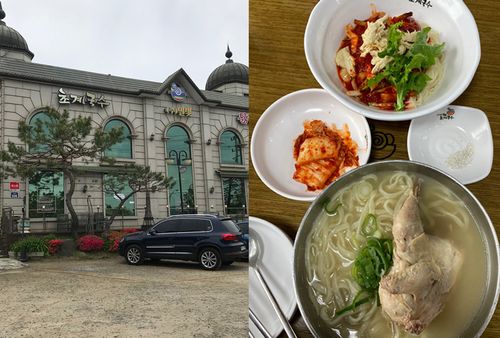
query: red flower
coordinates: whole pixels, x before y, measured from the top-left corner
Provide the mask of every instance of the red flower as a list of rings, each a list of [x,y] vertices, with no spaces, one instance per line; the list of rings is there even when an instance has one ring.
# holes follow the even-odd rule
[[[58,251],[60,246],[62,245],[63,241],[64,240],[53,239],[55,240],[51,240],[47,243],[49,244],[48,250],[51,255],[55,255]]]
[[[101,238],[97,236],[93,235],[87,235],[83,236],[77,240],[77,248],[81,251],[86,252],[97,251],[102,250],[102,248],[104,244],[104,240]]]

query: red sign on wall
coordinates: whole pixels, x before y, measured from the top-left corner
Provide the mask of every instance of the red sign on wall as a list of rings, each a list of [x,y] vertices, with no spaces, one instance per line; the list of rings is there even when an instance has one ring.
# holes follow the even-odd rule
[[[19,190],[20,188],[20,183],[18,182],[10,182],[10,190],[12,191]]]

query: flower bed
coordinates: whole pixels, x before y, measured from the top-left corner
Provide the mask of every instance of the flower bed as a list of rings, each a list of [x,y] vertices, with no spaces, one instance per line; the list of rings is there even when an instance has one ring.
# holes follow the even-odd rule
[[[48,241],[48,250],[51,255],[56,255],[59,251],[60,248],[64,241],[59,239],[53,239]]]
[[[101,238],[97,236],[93,235],[87,235],[83,236],[77,240],[77,246],[78,250],[85,252],[93,252],[102,250],[102,249],[104,245],[104,240]]]
[[[139,230],[140,229],[132,228],[124,228],[123,230],[119,231],[111,231],[109,235],[104,239],[105,243],[104,246],[104,250],[110,252],[117,252],[119,243],[122,237],[128,234],[138,232]]]
[[[19,240],[13,243],[10,248],[10,251],[16,254],[22,251],[29,253],[40,253],[41,256],[48,254],[48,246],[44,239],[34,236],[30,236]]]

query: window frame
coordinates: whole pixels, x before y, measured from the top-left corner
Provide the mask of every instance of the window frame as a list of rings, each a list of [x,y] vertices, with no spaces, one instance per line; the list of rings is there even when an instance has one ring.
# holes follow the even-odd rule
[[[103,128],[104,133],[108,132],[106,128],[107,128],[109,124],[116,121],[121,123],[125,130],[128,131],[128,135],[125,136],[122,141],[113,145],[109,148],[104,151],[104,156],[107,157],[122,160],[133,160],[134,158],[133,130],[130,124],[126,121],[121,118],[113,117],[106,121]],[[112,148],[125,142],[126,140],[130,146],[130,157],[124,157],[112,156],[109,154]],[[110,127],[113,128],[115,127]]]
[[[29,118],[28,123],[29,128],[34,127],[34,122],[33,120],[38,116],[44,115],[47,119],[50,119],[50,115],[49,117],[47,110],[40,110],[36,112]],[[45,144],[38,144],[40,145],[36,145],[34,149],[29,148],[29,146],[27,146],[29,154],[33,154],[40,153],[45,151],[48,150],[48,149],[47,145]],[[44,145],[47,148],[44,149]],[[42,122],[43,124],[43,119]]]
[[[243,157],[243,142],[240,133],[232,129],[224,129],[220,134],[218,143],[219,153],[219,163],[224,166],[244,166],[245,164]],[[231,163],[222,161],[224,157],[223,155],[224,143],[222,139],[225,133],[230,133],[237,139],[239,143],[234,145],[228,146],[226,150],[227,151],[234,148],[238,153],[239,151],[239,156],[235,157],[239,158],[241,163],[239,163],[236,161],[231,162]]]
[[[107,196],[108,194],[112,194],[112,192],[107,192],[104,187],[105,177],[109,173],[103,173],[101,177],[102,177],[102,188],[103,204],[103,208],[102,212],[103,212],[105,217],[109,217],[112,216],[112,211],[116,209],[115,208],[111,208],[111,213],[108,213],[108,210],[106,202],[107,202]],[[115,215],[115,221],[118,217],[122,217],[125,219],[136,218],[138,217],[138,212],[136,204],[136,195],[138,194],[134,194],[125,202],[124,206],[125,205],[131,201],[133,201],[134,206],[133,211],[133,215],[124,215],[122,216],[120,212],[119,213]],[[114,198],[113,196],[110,197]],[[128,186],[128,181],[127,184]],[[131,190],[130,186],[129,187]],[[120,203],[119,201],[118,204]]]
[[[62,171],[50,170],[40,170],[43,172],[50,172],[53,174],[61,174],[62,184],[61,182],[63,194],[62,199],[62,208],[58,214],[57,202],[57,198],[54,194],[54,203],[55,211],[44,215],[38,211],[37,204],[35,204],[35,208],[33,209],[31,203],[31,199],[30,195],[31,195],[30,187],[33,183],[33,179],[28,179],[26,183],[27,193],[27,214],[28,218],[37,219],[41,219],[45,218],[54,219],[61,215],[66,215],[66,197],[65,180],[65,176]],[[38,189],[33,192],[37,192],[37,203],[38,201]],[[31,213],[32,209],[34,212],[33,215]],[[52,193],[54,189],[52,184]]]
[[[233,208],[234,209],[238,208],[243,212],[242,214],[248,214],[248,199],[247,190],[248,188],[247,183],[245,178],[241,177],[232,177],[229,176],[225,177],[221,177],[222,196],[222,200],[226,214],[239,214],[241,213],[232,213],[228,212],[229,210]],[[242,194],[244,202],[244,208],[243,205],[236,207],[235,205],[234,207],[227,203],[226,204],[226,200],[225,183],[224,185],[225,180],[234,180],[232,179],[236,179],[241,181],[241,187],[243,188],[243,192]]]
[[[165,159],[169,159],[170,157],[169,153],[173,150],[177,152],[184,151],[187,153],[188,157],[191,161],[190,165],[183,166],[190,169],[190,184],[186,186],[182,183],[182,192],[183,196],[188,194],[191,186],[192,188],[192,194],[193,204],[188,204],[184,199],[182,205],[181,204],[179,177],[179,172],[180,168],[175,164],[169,164],[165,161],[167,175],[175,179],[177,191],[176,195],[172,197],[175,192],[175,189],[168,189],[167,194],[168,210],[170,215],[185,214],[187,211],[195,209],[197,204],[196,201],[195,173],[195,168],[192,155],[193,155],[192,142],[193,138],[190,130],[186,125],[179,123],[172,123],[166,128],[165,133],[164,152],[165,150]],[[169,134],[174,128],[178,128],[182,130],[185,135],[185,139],[183,141],[188,146],[183,149],[173,147],[169,149],[169,142],[172,142],[173,136],[169,136]],[[186,173],[181,173],[181,179],[187,180]],[[178,202],[178,204],[172,204],[172,200]],[[173,170],[174,172],[170,174],[169,170]]]

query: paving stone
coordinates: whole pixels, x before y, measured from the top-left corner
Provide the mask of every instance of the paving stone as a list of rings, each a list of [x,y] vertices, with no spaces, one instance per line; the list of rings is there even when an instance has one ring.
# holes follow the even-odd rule
[[[27,266],[28,265],[17,260],[8,258],[0,258],[0,271],[19,269]]]

